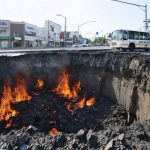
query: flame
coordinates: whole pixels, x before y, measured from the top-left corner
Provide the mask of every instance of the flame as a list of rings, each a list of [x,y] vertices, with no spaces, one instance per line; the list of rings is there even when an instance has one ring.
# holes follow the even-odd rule
[[[36,84],[36,88],[40,88],[39,89],[43,88],[44,84],[44,81],[40,79],[38,79]]]
[[[13,94],[11,88],[8,86],[4,86],[3,91],[3,96],[1,100],[0,111],[0,121],[4,120],[8,121],[10,117],[15,116],[19,113],[15,110],[11,108],[11,103],[13,103]]]
[[[9,85],[3,87],[3,93],[0,106],[0,121],[4,120],[7,121],[12,117],[18,115],[19,112],[18,112],[11,107],[11,105],[22,101],[30,100],[31,98],[31,96],[29,96],[25,87],[25,83],[23,79],[17,78],[17,82],[16,86],[13,91]],[[11,123],[11,122],[7,124],[6,127],[9,127]]]
[[[67,110],[73,113],[74,111],[73,107],[72,109],[72,104],[70,103],[66,106],[67,108]]]
[[[55,128],[54,128],[48,132],[50,134],[48,135],[54,136],[58,134],[60,132]]]
[[[11,127],[11,125],[12,121],[10,120],[6,125],[5,127],[7,128]]]
[[[18,102],[29,100],[32,98],[30,95],[28,95],[25,85],[25,81],[23,79],[17,78],[17,84],[15,88],[13,93],[15,101],[15,103]]]
[[[64,70],[58,80],[58,84],[57,87],[52,91],[55,92],[60,95],[62,95],[62,96],[67,98],[70,99],[72,98],[75,99],[78,97],[78,93],[81,89],[80,86],[80,82],[75,83],[72,88],[72,90],[69,86],[69,75],[67,71],[65,70]]]
[[[74,104],[74,105],[71,103],[70,102],[67,106],[67,110],[73,113],[75,110],[84,108],[86,106],[91,107],[89,106],[93,106],[96,102],[94,97],[93,97],[88,100],[87,101],[85,97],[83,98],[79,101],[79,102]]]
[[[84,98],[82,99],[81,99],[77,105],[77,107],[81,109],[85,107],[85,103],[86,99]]]
[[[86,101],[86,106],[93,106],[96,102],[94,97],[90,98],[90,99]]]

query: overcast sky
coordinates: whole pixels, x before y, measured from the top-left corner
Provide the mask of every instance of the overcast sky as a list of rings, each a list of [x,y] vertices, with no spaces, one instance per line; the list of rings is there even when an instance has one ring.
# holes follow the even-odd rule
[[[116,29],[134,29],[138,30],[144,26],[143,20],[145,19],[145,13],[141,9],[137,7],[119,3],[109,0],[0,0],[0,19],[3,19],[17,21],[24,21],[28,23],[34,24],[41,27],[44,26],[44,20],[50,20],[55,22],[61,25],[64,30],[64,19],[55,15],[57,14],[61,14],[67,18],[67,31],[77,31],[79,25],[87,21],[97,21],[95,22],[89,23],[80,27],[80,31],[84,36],[89,37],[94,37],[96,32],[99,32],[99,36],[108,32],[110,32]],[[121,0],[124,1],[140,4],[143,5],[148,4],[148,16],[150,19],[150,0]]]

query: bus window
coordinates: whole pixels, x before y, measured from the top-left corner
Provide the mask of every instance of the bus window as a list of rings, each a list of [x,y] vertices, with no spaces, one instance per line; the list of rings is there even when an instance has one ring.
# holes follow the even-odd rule
[[[150,33],[142,32],[140,32],[140,40],[150,40]]]
[[[127,31],[119,30],[117,30],[113,32],[112,35],[112,40],[127,40]]]
[[[129,39],[132,39],[139,40],[139,32],[133,31],[129,31]]]

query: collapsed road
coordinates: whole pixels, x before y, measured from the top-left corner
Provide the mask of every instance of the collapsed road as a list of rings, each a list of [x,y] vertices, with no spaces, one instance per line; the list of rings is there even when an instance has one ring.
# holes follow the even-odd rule
[[[10,150],[15,149],[29,150],[58,149],[103,149],[107,150],[114,149],[131,149],[146,150],[150,149],[150,80],[149,76],[150,72],[150,57],[144,53],[121,53],[105,50],[99,51],[95,50],[73,51],[63,50],[59,51],[55,50],[54,51],[24,52],[18,55],[14,55],[9,53],[5,56],[0,56],[0,97],[1,101],[0,106],[0,149],[6,149]]]

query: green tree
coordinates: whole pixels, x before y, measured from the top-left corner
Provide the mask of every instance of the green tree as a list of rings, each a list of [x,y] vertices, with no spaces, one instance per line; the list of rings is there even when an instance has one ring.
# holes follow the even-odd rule
[[[104,43],[102,44],[106,43],[106,38],[104,37],[99,37],[95,39],[93,43],[95,44],[96,43]]]

